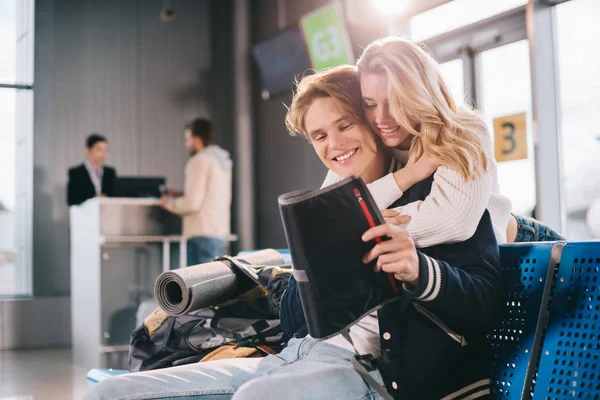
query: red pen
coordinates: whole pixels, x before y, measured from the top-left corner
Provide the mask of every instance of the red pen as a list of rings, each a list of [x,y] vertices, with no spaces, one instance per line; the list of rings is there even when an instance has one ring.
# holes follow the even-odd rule
[[[375,222],[365,202],[364,201],[360,192],[356,187],[354,193],[361,208],[365,216],[370,227],[372,228],[376,226]],[[394,292],[398,294],[398,290],[394,276],[392,273],[388,273],[388,278]],[[381,243],[382,241],[381,237],[376,237],[375,240],[377,244]]]

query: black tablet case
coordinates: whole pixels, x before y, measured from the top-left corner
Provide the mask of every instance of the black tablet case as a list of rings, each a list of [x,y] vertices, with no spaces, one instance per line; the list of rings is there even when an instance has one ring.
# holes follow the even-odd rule
[[[376,240],[366,243],[360,238],[369,228],[384,223],[383,218],[361,177],[353,176],[320,190],[292,192],[279,196],[279,207],[292,260],[294,277],[297,281],[309,333],[314,338],[325,339],[339,333],[384,304],[397,298],[401,283],[390,274],[374,271],[375,262],[364,264],[362,259],[375,244]]]

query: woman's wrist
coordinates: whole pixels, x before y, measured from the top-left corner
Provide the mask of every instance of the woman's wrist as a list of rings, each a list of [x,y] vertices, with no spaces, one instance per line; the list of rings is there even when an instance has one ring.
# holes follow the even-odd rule
[[[416,175],[413,169],[413,165],[409,165],[397,171],[393,174],[396,182],[401,191],[404,192],[419,181],[416,179]]]

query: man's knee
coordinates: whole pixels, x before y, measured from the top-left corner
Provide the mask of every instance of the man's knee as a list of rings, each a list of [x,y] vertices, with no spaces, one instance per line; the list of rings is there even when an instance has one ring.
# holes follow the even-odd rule
[[[351,399],[365,396],[367,387],[360,376],[351,368],[335,365],[328,365],[324,370],[317,365],[314,369],[309,366],[307,370],[287,370],[251,380],[243,384],[236,392],[232,400],[253,400],[257,399],[264,400],[295,399],[325,399],[329,400],[337,398]]]
[[[257,399],[266,400],[286,398],[281,396],[281,391],[284,387],[290,389],[289,380],[283,380],[278,376],[268,376],[251,380],[243,384],[235,393],[232,400],[255,400]]]

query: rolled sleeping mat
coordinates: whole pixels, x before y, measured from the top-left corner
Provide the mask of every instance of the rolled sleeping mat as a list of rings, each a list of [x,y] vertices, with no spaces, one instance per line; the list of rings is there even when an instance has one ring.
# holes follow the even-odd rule
[[[237,292],[237,276],[230,262],[226,260],[210,262],[165,272],[159,275],[154,285],[154,296],[160,307],[169,315],[182,315],[190,312],[221,303],[229,299]],[[242,256],[232,257],[252,265],[273,266],[286,264],[280,253],[272,249],[266,249]]]

